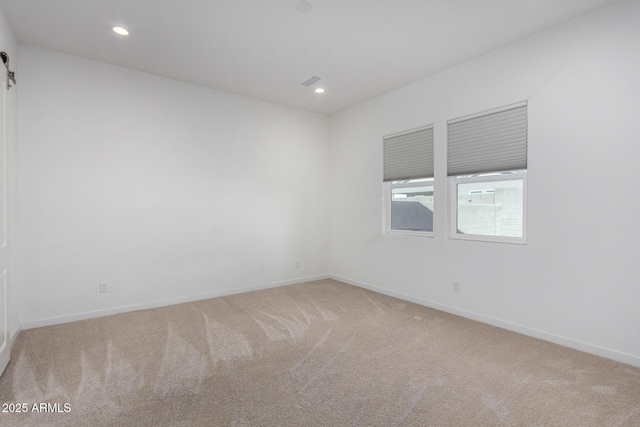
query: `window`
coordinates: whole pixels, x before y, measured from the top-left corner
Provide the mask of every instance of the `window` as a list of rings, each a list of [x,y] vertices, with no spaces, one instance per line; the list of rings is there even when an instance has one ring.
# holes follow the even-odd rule
[[[459,238],[466,238],[510,242],[524,242],[525,198],[525,189],[526,171],[511,171],[498,173],[456,177],[452,180],[453,184],[451,194],[453,206],[451,211],[455,212],[453,233]]]
[[[527,116],[527,108],[526,103],[500,110],[449,122],[448,127],[448,173],[450,182],[451,214],[451,227],[450,234],[451,238],[511,243],[526,243],[526,222]]]
[[[420,235],[425,236],[433,235],[433,208],[434,198],[433,171],[434,167],[433,150],[433,127],[427,127],[404,133],[384,137],[384,169],[385,231],[391,234]]]
[[[392,233],[397,232],[404,234],[433,233],[433,178],[430,179],[424,179],[400,181],[393,181],[388,184],[388,193],[390,197],[390,202],[386,204],[387,208],[387,216],[388,220],[387,231]]]

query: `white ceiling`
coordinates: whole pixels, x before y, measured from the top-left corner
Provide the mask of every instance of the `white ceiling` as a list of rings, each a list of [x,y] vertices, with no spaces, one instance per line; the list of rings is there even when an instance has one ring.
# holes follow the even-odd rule
[[[313,7],[307,14],[297,11],[296,0],[0,0],[3,9],[18,41],[226,91],[322,113],[332,113],[412,82],[614,1],[610,0],[309,0]],[[115,24],[128,28],[131,34],[125,39],[110,30]],[[310,88],[299,85],[313,74],[324,78]],[[320,85],[327,92],[318,96],[312,90]]]

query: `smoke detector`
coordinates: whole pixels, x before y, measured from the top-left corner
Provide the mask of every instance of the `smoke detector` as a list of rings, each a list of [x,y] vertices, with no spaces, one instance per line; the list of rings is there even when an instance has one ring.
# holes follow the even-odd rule
[[[312,4],[308,1],[304,0],[300,0],[295,3],[295,7],[297,11],[301,13],[306,13],[312,10]]]

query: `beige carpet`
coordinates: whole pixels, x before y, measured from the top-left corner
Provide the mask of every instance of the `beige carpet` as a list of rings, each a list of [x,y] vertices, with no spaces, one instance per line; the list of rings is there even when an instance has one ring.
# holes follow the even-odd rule
[[[24,331],[15,344],[10,365],[0,380],[0,403],[26,403],[28,414],[0,413],[0,426],[112,425],[127,426],[584,426],[640,426],[640,369],[592,356],[333,281],[327,280]],[[43,407],[61,412],[31,412],[34,404],[51,403]]]

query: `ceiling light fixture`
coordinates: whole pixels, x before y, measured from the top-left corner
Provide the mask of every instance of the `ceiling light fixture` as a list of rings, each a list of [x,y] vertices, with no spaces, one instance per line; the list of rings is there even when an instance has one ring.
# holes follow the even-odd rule
[[[129,31],[126,29],[122,27],[118,26],[115,26],[111,29],[117,34],[123,36],[127,36],[129,35]]]
[[[325,92],[325,89],[321,88],[316,88],[315,91],[315,93],[321,94]]]

